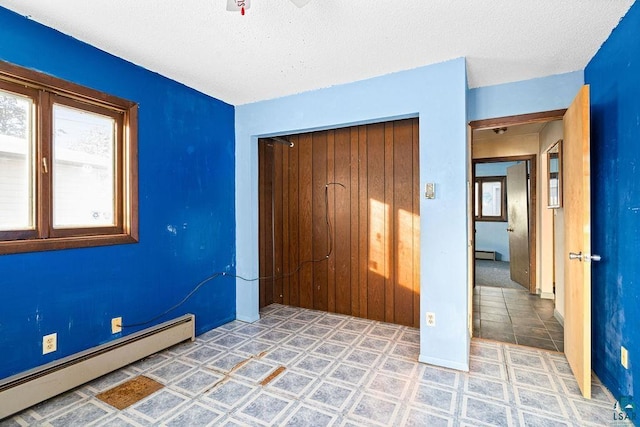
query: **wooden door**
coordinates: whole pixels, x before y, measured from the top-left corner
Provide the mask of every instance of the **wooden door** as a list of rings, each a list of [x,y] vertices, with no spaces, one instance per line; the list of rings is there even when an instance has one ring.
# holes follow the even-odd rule
[[[564,351],[584,397],[590,398],[591,394],[591,271],[590,256],[591,252],[590,183],[590,140],[589,87],[584,85],[564,116],[563,171],[563,193],[565,224],[565,247],[567,252],[564,256],[565,264],[564,276],[565,287]],[[575,254],[570,259],[569,253]]]
[[[509,238],[510,274],[511,279],[528,289],[530,288],[530,257],[529,234],[529,204],[527,176],[527,162],[522,162],[507,168],[507,205],[508,225],[507,229]]]
[[[265,138],[259,141],[260,276],[267,278],[260,281],[260,307],[274,302],[419,327],[419,214],[418,119],[405,120],[288,136],[295,146],[277,144]]]

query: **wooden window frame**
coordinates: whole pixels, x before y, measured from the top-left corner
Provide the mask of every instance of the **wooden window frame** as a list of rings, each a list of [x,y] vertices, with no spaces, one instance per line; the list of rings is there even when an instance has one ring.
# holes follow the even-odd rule
[[[507,222],[506,177],[504,176],[482,176],[475,178],[474,189],[474,216],[476,221],[499,222]],[[482,204],[479,198],[482,191],[482,184],[488,182],[501,182],[501,216],[484,216],[482,210]],[[476,205],[478,212],[476,216],[475,209]],[[477,185],[478,190],[475,189]]]
[[[0,89],[31,97],[35,104],[35,139],[32,166],[32,177],[35,181],[34,200],[34,230],[0,231],[0,254],[7,254],[134,243],[139,242],[138,213],[138,180],[137,135],[138,105],[133,102],[5,62],[0,61]],[[114,202],[114,226],[95,227],[53,228],[52,193],[51,153],[52,149],[52,111],[54,103],[114,118],[116,125],[116,145],[114,153]],[[42,165],[44,161],[48,163],[47,171]]]

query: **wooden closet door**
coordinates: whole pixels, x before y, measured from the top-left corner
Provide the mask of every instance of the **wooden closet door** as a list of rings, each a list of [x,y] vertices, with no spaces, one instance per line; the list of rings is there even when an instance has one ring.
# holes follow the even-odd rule
[[[288,136],[294,147],[289,147],[264,138],[259,141],[260,274],[260,303],[261,307],[274,302],[419,327],[419,198],[418,119],[404,120]]]

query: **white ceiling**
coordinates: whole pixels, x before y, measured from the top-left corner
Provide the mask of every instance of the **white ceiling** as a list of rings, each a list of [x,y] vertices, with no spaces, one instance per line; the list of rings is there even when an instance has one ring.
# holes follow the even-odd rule
[[[246,15],[226,11],[226,0],[0,0],[0,5],[132,62],[234,105],[279,97],[463,57],[467,58],[468,81],[471,88],[582,70],[635,0],[313,0],[302,9],[287,0],[254,0]]]
[[[538,122],[534,123],[530,123],[504,127],[507,130],[502,134],[496,134],[493,128],[485,129],[473,129],[473,137],[474,141],[485,140],[487,139],[492,140],[506,139],[515,136],[540,133],[542,130],[549,122]],[[497,128],[503,128],[501,126]]]

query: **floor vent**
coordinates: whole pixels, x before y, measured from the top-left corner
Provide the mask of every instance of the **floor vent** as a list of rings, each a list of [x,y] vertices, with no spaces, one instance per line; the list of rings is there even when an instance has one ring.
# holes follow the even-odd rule
[[[96,395],[96,398],[120,410],[123,410],[143,399],[164,387],[164,385],[150,378],[141,375]]]
[[[195,315],[188,314],[178,318],[61,359],[0,381],[0,420],[99,377],[183,341],[195,339]]]

